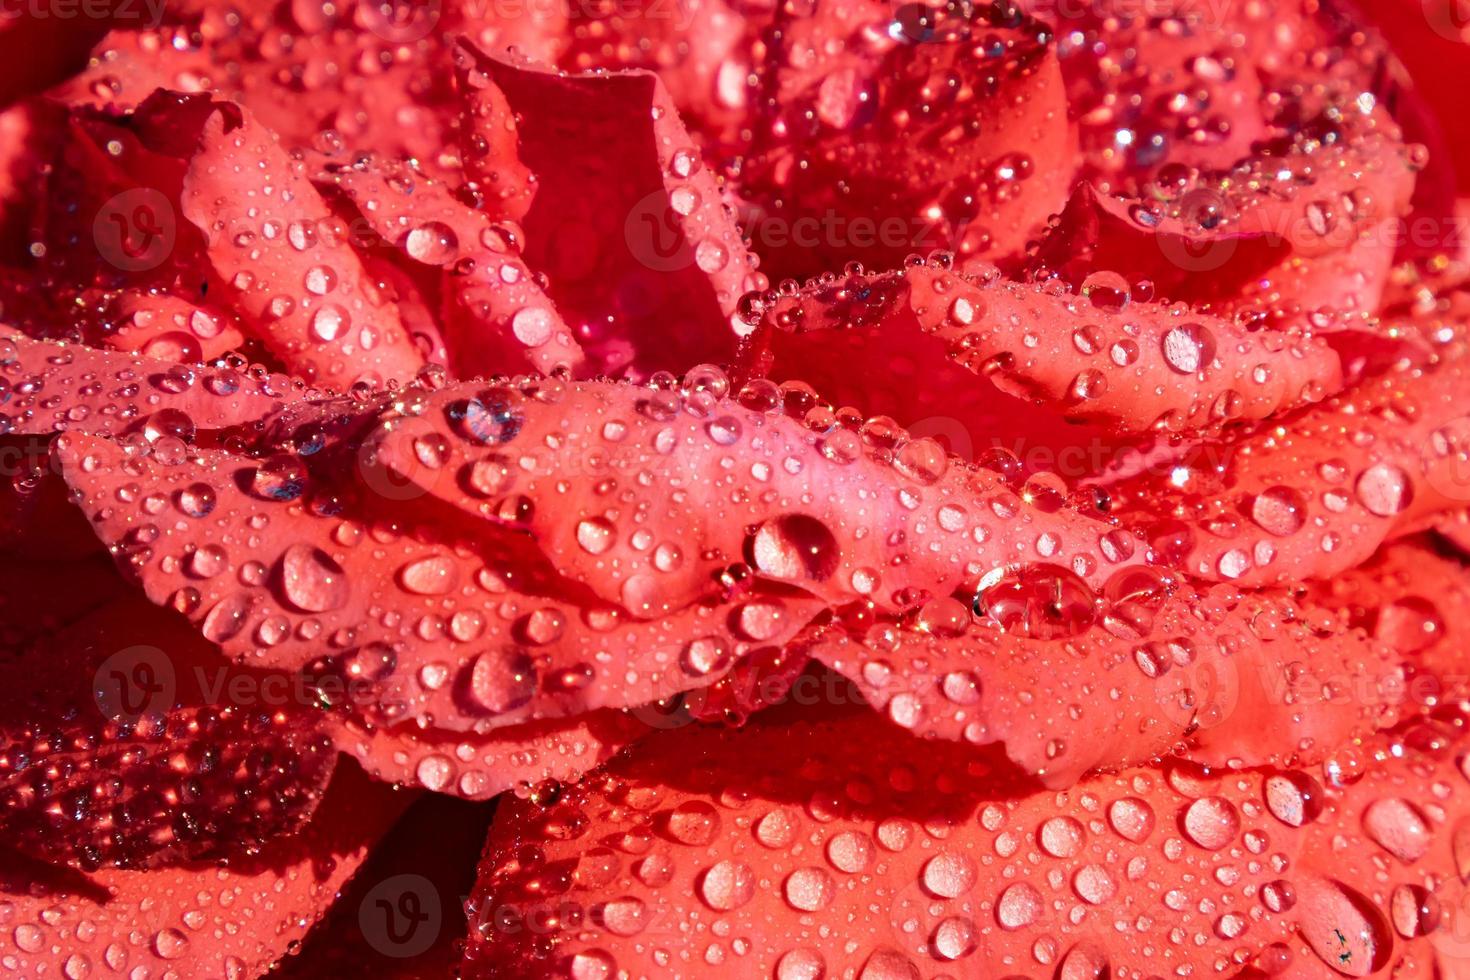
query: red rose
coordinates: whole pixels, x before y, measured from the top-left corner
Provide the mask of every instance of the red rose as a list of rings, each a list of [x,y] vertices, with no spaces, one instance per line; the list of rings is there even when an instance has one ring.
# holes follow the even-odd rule
[[[64,4],[51,0],[0,20],[0,305],[0,563],[5,721],[0,727],[0,963],[18,976],[773,977],[1455,977],[1465,972],[1470,840],[1463,618],[1470,495],[1466,253],[1458,234],[1465,142],[1453,100],[1465,37],[1448,6],[1150,4],[632,3]]]

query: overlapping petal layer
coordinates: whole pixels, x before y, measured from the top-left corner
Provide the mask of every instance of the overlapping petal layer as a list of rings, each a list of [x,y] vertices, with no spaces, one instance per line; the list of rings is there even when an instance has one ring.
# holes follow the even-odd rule
[[[1462,947],[1463,846],[1470,824],[1464,808],[1463,736],[1453,727],[1422,726],[1369,742],[1321,770],[1270,769],[1228,774],[1176,763],[1091,778],[1064,792],[1040,789],[985,752],[942,742],[915,753],[910,735],[850,712],[829,720],[774,720],[734,732],[709,730],[661,736],[549,804],[514,801],[498,814],[472,903],[472,925],[463,970],[475,977],[702,974],[713,969],[750,976],[903,978],[928,976],[1089,977],[1216,972],[1239,977],[1292,977],[1453,975]]]

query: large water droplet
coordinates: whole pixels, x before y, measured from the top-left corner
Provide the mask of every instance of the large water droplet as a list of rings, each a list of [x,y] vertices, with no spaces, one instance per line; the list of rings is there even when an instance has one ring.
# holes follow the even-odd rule
[[[350,591],[346,573],[330,555],[320,549],[303,544],[289,546],[279,559],[277,573],[282,593],[287,601],[297,609],[307,612],[324,612],[339,609],[346,605]]]

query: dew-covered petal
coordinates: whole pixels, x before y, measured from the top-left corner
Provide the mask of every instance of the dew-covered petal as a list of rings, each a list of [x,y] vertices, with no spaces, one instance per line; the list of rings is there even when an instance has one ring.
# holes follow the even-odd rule
[[[521,790],[551,782],[571,782],[611,757],[651,729],[637,716],[607,709],[580,715],[574,719],[537,722],[497,729],[487,734],[459,734],[421,729],[411,722],[394,727],[381,727],[350,720],[336,729],[334,736],[338,747],[376,778],[400,786],[415,787],[481,801],[512,790]]]
[[[152,419],[177,434],[230,427],[264,419],[303,394],[291,380],[280,375],[248,374],[232,368],[194,366],[70,344],[34,340],[19,334],[0,334],[0,432],[37,435],[66,431],[116,436],[144,429]]]
[[[181,125],[203,115],[197,150],[190,158],[181,201],[182,214],[205,235],[210,264],[231,289],[228,299],[246,320],[254,336],[295,373],[324,385],[343,389],[360,380],[376,384],[412,378],[424,361],[394,309],[365,272],[347,234],[303,172],[303,164],[292,160],[273,135],[242,107],[226,103],[179,102]]]
[[[561,718],[600,708],[631,708],[714,682],[749,653],[786,642],[822,608],[813,597],[765,587],[725,597],[711,585],[680,605],[656,608],[657,582],[638,582],[603,602],[552,569],[530,539],[495,521],[466,521],[460,511],[438,511],[423,489],[379,466],[380,434],[415,429],[413,416],[392,418],[368,442],[321,449],[307,458],[281,453],[255,458],[202,448],[178,459],[128,452],[115,443],[71,437],[59,449],[64,473],[99,536],[154,603],[182,612],[210,640],[242,664],[308,673],[323,705],[350,706],[382,726],[415,720],[442,732],[484,731],[540,718]],[[672,539],[653,551],[651,562],[671,569],[685,559]],[[431,444],[433,429],[416,429]]]
[[[832,602],[869,598],[890,611],[968,585],[1001,565],[1046,558],[1100,585],[1112,563],[1100,540],[1114,528],[1071,509],[1025,499],[998,474],[953,461],[934,440],[917,439],[900,446],[865,442],[861,434],[839,424],[815,432],[761,399],[775,387],[763,382],[732,398],[722,372],[696,368],[677,390],[599,383],[544,385],[527,395],[509,386],[449,388],[428,396],[412,425],[387,425],[377,454],[383,465],[426,493],[467,513],[529,531],[556,570],[643,618],[654,618],[710,594],[713,588],[742,588],[751,577],[787,584]],[[424,446],[437,450],[424,462]]]
[[[299,835],[278,839],[254,855],[235,857],[226,862],[197,861],[145,871],[106,869],[88,874],[48,866],[9,850],[0,861],[0,892],[4,893],[5,928],[0,931],[0,956],[18,975],[92,976],[143,970],[151,974],[185,970],[211,976],[259,975],[292,950],[325,911],[366,856],[367,849],[391,823],[406,802],[403,795],[370,783],[355,767],[342,766],[313,819]]]
[[[521,255],[523,231],[515,223],[492,221],[489,215],[460,203],[445,186],[401,164],[363,163],[350,167],[332,168],[320,182],[343,193],[378,238],[394,248],[452,298],[441,306],[449,366],[459,378],[518,373],[529,368],[547,374],[560,367],[577,368],[585,362],[581,347]]]
[[[705,164],[659,77],[648,71],[569,74],[464,47],[461,53],[503,93],[518,121],[520,158],[537,179],[536,199],[525,219],[525,259],[533,270],[550,278],[548,292],[600,373],[644,375],[656,369],[680,369],[702,361],[729,361],[738,338],[730,322],[740,295],[763,286],[712,169]]]
[[[292,833],[311,816],[333,771],[337,752],[292,678],[231,668],[180,616],[154,607],[136,593],[100,606],[70,624],[7,653],[0,663],[0,690],[6,691],[0,742],[0,828],[22,853],[88,870],[104,866],[136,868],[258,848],[276,836]]]
[[[1202,763],[1237,767],[1319,761],[1351,740],[1394,721],[1402,699],[1404,658],[1350,626],[1279,595],[1244,595],[1224,587],[1202,592],[1174,583],[1150,566],[1122,568],[1099,596],[1055,566],[1023,567],[981,591],[973,614],[953,599],[937,599],[911,619],[829,631],[810,653],[850,679],[864,698],[892,722],[921,735],[985,744],[999,741],[1014,764],[1051,786],[1069,787],[1087,771],[1142,764],[1173,752]]]
[[[996,259],[1016,254],[1064,201],[1076,158],[1061,72],[1049,30],[1012,8],[886,4],[860,0],[834,0],[779,18],[764,86],[773,109],[756,125],[754,144],[739,176],[739,192],[753,206],[753,245],[776,276],[807,276],[857,261],[879,268],[897,265],[907,254],[941,248]]]
[[[1178,763],[1090,778],[1066,793],[1038,789],[988,753],[948,743],[915,743],[909,735],[852,714],[834,721],[758,721],[741,730],[678,732],[650,739],[600,773],[549,802],[511,801],[499,811],[470,906],[472,921],[464,975],[658,973],[666,950],[686,949],[696,970],[737,968],[760,977],[982,975],[1108,976],[1125,969],[1158,976],[1207,971],[1232,960],[1248,976],[1365,976],[1394,962],[1419,977],[1421,964],[1453,964],[1459,941],[1423,932],[1452,927],[1465,889],[1452,858],[1466,820],[1454,733],[1419,730],[1371,741],[1360,749],[1374,764],[1352,785],[1327,779],[1328,769],[1213,772]],[[1419,914],[1394,891],[1414,887],[1452,920]],[[554,921],[545,933],[506,925]],[[789,769],[771,768],[770,759],[797,759]],[[1416,860],[1400,859],[1410,839]]]
[[[1441,512],[1462,509],[1470,495],[1465,453],[1470,430],[1464,360],[1449,350],[1444,360],[1427,367],[1410,366],[1371,380],[1279,424],[1237,439],[1195,447],[1171,466],[1158,467],[1109,488],[1120,514],[1166,544],[1182,570],[1202,578],[1235,580],[1242,584],[1286,583],[1332,575],[1361,563],[1385,540],[1432,524]]]

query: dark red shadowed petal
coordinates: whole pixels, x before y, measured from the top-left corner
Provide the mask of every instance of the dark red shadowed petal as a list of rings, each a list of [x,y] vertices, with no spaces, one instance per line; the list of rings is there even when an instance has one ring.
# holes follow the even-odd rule
[[[1470,126],[1458,97],[1458,87],[1470,68],[1470,39],[1466,36],[1463,8],[1454,0],[1355,0],[1354,6],[1387,38],[1396,56],[1404,63],[1414,83],[1414,95],[1426,104],[1434,126],[1442,130],[1444,150],[1448,153],[1445,170],[1455,178],[1461,193],[1470,190]]]
[[[99,866],[144,867],[202,856],[250,850],[305,823],[316,807],[337,760],[336,748],[313,716],[297,703],[277,704],[270,693],[290,691],[288,679],[233,669],[182,619],[133,596],[98,607],[70,625],[4,657],[0,665],[0,690],[6,691],[0,762],[0,826],[11,845],[27,855],[93,870]]]
[[[1276,426],[1230,443],[1204,445],[1175,464],[1108,488],[1123,518],[1172,541],[1165,549],[1181,570],[1209,579],[1233,579],[1243,584],[1290,583],[1333,575],[1362,563],[1386,539],[1432,525],[1442,511],[1462,509],[1470,498],[1465,446],[1470,445],[1470,395],[1464,358],[1449,350],[1446,360],[1428,367],[1409,367],[1367,382]]]
[[[2,436],[0,440],[0,459],[4,460],[10,475],[0,481],[0,556],[48,562],[65,562],[97,554],[103,550],[90,526],[70,501],[70,491],[60,476],[50,455],[50,438],[41,436]]]
[[[453,975],[467,927],[461,901],[473,888],[474,872],[493,814],[493,806],[427,793],[417,800],[377,845],[326,917],[306,937],[299,952],[285,960],[270,976],[275,980],[318,980],[322,977],[370,976],[378,980],[435,980]]]
[[[1161,200],[1116,198],[1084,184],[1074,192],[1059,222],[1042,243],[1033,260],[1033,268],[1057,271],[1076,284],[1099,269],[1150,280],[1161,298],[1211,306],[1222,316],[1240,308],[1269,312],[1270,317],[1301,317],[1323,310],[1360,316],[1374,312],[1385,287],[1390,264],[1402,237],[1399,221],[1407,212],[1419,162],[1403,144],[1392,122],[1380,111],[1345,124],[1322,122],[1265,148],[1224,174],[1192,177],[1170,187]],[[1276,190],[1282,174],[1291,174],[1289,192]]]
[[[114,443],[71,436],[59,448],[64,473],[97,532],[154,603],[182,611],[208,639],[245,665],[309,671],[327,704],[348,704],[378,725],[398,726],[414,718],[440,732],[488,731],[540,718],[560,718],[600,708],[636,707],[714,681],[750,651],[787,640],[821,609],[816,598],[768,586],[721,597],[712,581],[693,602],[659,611],[630,611],[600,600],[548,569],[530,539],[489,521],[465,522],[457,511],[445,514],[412,483],[397,482],[372,459],[374,434],[361,450],[352,445],[322,461],[282,454],[256,459],[200,448],[187,460],[132,453]],[[386,418],[382,432],[430,431],[411,416]],[[149,488],[139,497],[127,491],[134,485]]]
[[[413,786],[481,801],[512,790],[522,791],[549,781],[571,781],[602,763],[651,729],[637,716],[611,710],[598,710],[566,720],[541,721],[495,729],[492,733],[473,735],[422,729],[410,721],[394,727],[381,727],[357,721],[346,722],[335,731],[336,746],[359,762],[373,777],[402,786]]]
[[[740,295],[765,285],[724,202],[722,187],[702,159],[659,78],[650,72],[563,74],[463,46],[457,54],[502,90],[517,119],[521,160],[537,178],[536,199],[525,219],[525,255],[530,268],[549,277],[549,293],[591,359],[593,373],[646,375],[656,369],[680,369],[692,363],[730,361],[737,337],[730,321]]]
[[[877,621],[855,630],[831,630],[810,654],[850,678],[863,696],[896,724],[917,734],[984,744],[1000,741],[1015,765],[1050,786],[1068,787],[1090,770],[1144,764],[1175,751],[1201,763],[1240,766],[1316,763],[1351,739],[1393,722],[1402,684],[1402,658],[1327,615],[1279,595],[1246,595],[1221,587],[1205,592],[1170,585],[1161,573],[1142,565],[1120,569],[1102,596],[1095,597],[1063,570],[1041,565],[1000,579],[981,592],[975,615],[953,599],[934,600],[909,621]]]
[[[1167,180],[1192,167],[1205,171],[1226,171],[1280,126],[1292,126],[1303,105],[1341,88],[1353,95],[1369,82],[1384,51],[1377,39],[1360,31],[1340,7],[1294,2],[1208,8],[1202,4],[1123,8],[1101,1],[1062,5],[1037,1],[1021,4],[1055,29],[1072,116],[1079,125],[1084,179],[1099,181],[1117,193],[1135,193],[1153,179]]]
[[[388,428],[377,455],[383,465],[432,496],[469,514],[528,531],[557,571],[640,618],[655,618],[724,589],[743,589],[750,579],[792,587],[834,603],[869,598],[890,611],[973,583],[999,565],[1040,560],[1069,565],[1100,586],[1112,563],[1103,540],[1117,529],[1060,505],[1019,497],[998,474],[951,461],[933,440],[865,444],[859,433],[838,424],[816,432],[781,414],[779,391],[760,380],[732,399],[724,374],[706,366],[691,371],[677,390],[604,383],[544,384],[528,396],[508,387],[451,387],[423,399],[414,424]]]
[[[487,214],[458,202],[444,186],[400,164],[359,163],[323,174],[321,182],[344,193],[376,237],[409,259],[449,297],[441,304],[449,366],[458,377],[516,373],[529,369],[548,375],[559,367],[579,368],[585,360],[577,341],[521,257],[521,230],[513,223],[491,221]]]
[[[739,731],[688,731],[655,738],[549,803],[510,800],[497,815],[472,901],[466,977],[658,975],[674,965],[687,976],[919,978],[926,976],[1104,977],[1214,973],[1249,978],[1362,976],[1396,964],[1410,976],[1428,976],[1432,963],[1452,970],[1460,947],[1448,932],[1424,936],[1437,917],[1419,905],[1444,910],[1443,929],[1455,925],[1466,887],[1451,870],[1470,822],[1454,736],[1422,728],[1354,750],[1372,767],[1355,786],[1324,786],[1324,773],[1287,770],[1220,774],[1177,763],[1092,778],[1066,793],[1038,789],[989,754],[948,743],[923,744],[857,714],[827,722],[757,722]]]
[[[173,112],[185,142],[198,124],[198,148],[189,161],[181,203],[183,215],[206,236],[210,263],[232,291],[228,301],[238,308],[253,333],[291,371],[321,384],[343,389],[360,380],[377,384],[414,377],[425,361],[393,308],[364,270],[345,233],[304,173],[304,164],[291,159],[270,132],[237,105],[193,101],[165,94],[139,111],[157,118]]]
[[[89,875],[47,866],[9,850],[0,856],[0,890],[5,902],[0,958],[20,976],[119,973],[140,969],[153,976],[182,971],[201,976],[256,976],[290,953],[363,861],[367,850],[406,805],[405,795],[371,783],[353,766],[342,766],[312,821],[301,834],[272,842],[255,855],[237,857],[225,862],[202,861],[145,871],[105,869]]]
[[[110,18],[108,10],[100,17],[93,13],[85,17],[62,17],[45,8],[14,8],[0,24],[0,100],[0,105],[8,105],[20,98],[35,94],[45,87],[66,77],[86,65],[88,49],[106,32]]]
[[[1076,157],[1061,74],[1047,27],[1012,10],[989,6],[934,8],[923,25],[908,24],[904,17],[924,8],[858,0],[841,0],[787,12],[779,19],[764,92],[770,115],[757,118],[756,138],[738,176],[740,192],[756,209],[751,236],[772,277],[805,277],[855,261],[879,268],[897,265],[907,254],[941,248],[998,259],[1019,254],[1027,242],[1063,204]]]
[[[262,419],[302,396],[302,390],[285,377],[247,375],[233,369],[188,366],[165,361],[0,333],[0,432],[36,435],[64,431],[117,435],[141,429],[150,418],[178,420],[163,429],[182,426],[190,430],[221,429]]]
[[[60,631],[97,609],[129,596],[134,591],[120,578],[111,562],[102,555],[48,561],[7,554],[0,566],[0,640],[0,650],[17,651],[42,638]]]
[[[31,234],[46,179],[45,167],[54,157],[56,146],[64,134],[65,111],[46,100],[33,99],[23,101],[0,111],[0,261],[14,265],[27,264],[32,258],[30,252]]]

